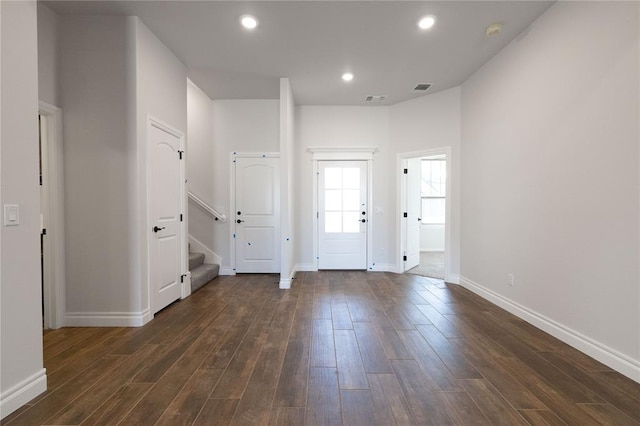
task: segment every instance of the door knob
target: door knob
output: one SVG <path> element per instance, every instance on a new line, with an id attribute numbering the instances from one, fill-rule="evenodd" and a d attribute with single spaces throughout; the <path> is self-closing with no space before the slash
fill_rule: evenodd
<path id="1" fill-rule="evenodd" d="M 165 229 L 165 227 L 162 227 L 154 226 L 153 231 L 156 233 L 160 231 L 161 230 Z"/>
<path id="2" fill-rule="evenodd" d="M 360 222 L 365 223 L 366 222 L 366 218 L 365 220 L 364 218 L 360 220 Z"/>
<path id="3" fill-rule="evenodd" d="M 244 220 L 237 219 L 239 220 L 235 221 L 239 224 L 244 222 Z"/>

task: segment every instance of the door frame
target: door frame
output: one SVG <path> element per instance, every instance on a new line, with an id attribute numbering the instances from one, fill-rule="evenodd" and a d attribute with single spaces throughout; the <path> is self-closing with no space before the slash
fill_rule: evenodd
<path id="1" fill-rule="evenodd" d="M 370 146 L 358 147 L 337 147 L 310 147 L 306 150 L 312 153 L 313 168 L 312 193 L 313 201 L 312 212 L 313 216 L 311 222 L 313 225 L 313 260 L 312 271 L 318 271 L 318 257 L 319 249 L 318 226 L 319 217 L 318 204 L 318 176 L 319 172 L 318 161 L 367 161 L 367 198 L 368 218 L 366 228 L 367 236 L 366 271 L 372 271 L 376 270 L 375 264 L 372 260 L 373 256 L 372 232 L 374 219 L 373 210 L 373 155 L 377 151 L 377 147 Z"/>
<path id="2" fill-rule="evenodd" d="M 280 158 L 280 152 L 231 152 L 230 174 L 230 212 L 229 216 L 232 218 L 236 218 L 236 172 L 235 167 L 237 158 Z M 233 271 L 228 275 L 236 275 L 236 225 L 235 220 L 229 225 L 230 237 L 230 243 L 229 247 L 230 259 L 230 264 Z M 278 172 L 280 173 L 282 164 L 279 165 L 280 170 Z M 278 241 L 280 241 L 280 236 L 278 236 Z"/>
<path id="3" fill-rule="evenodd" d="M 447 181 L 445 193 L 445 265 L 444 279 L 447 282 L 452 282 L 451 265 L 452 256 L 451 249 L 451 230 L 452 226 L 451 213 L 451 201 L 452 187 L 457 183 L 452 181 L 452 148 L 449 146 L 440 148 L 414 152 L 403 153 L 397 154 L 397 186 L 398 190 L 397 205 L 397 246 L 399 249 L 396 255 L 396 268 L 399 273 L 405 272 L 404 262 L 402 257 L 407 248 L 407 227 L 402 212 L 406 211 L 407 205 L 407 180 L 404 174 L 403 170 L 406 166 L 408 159 L 419 158 L 437 155 L 444 155 L 447 163 L 446 177 Z"/>
<path id="4" fill-rule="evenodd" d="M 153 298 L 155 294 L 151 277 L 152 264 L 151 266 L 151 245 L 155 237 L 150 225 L 155 223 L 150 206 L 150 202 L 153 196 L 151 189 L 151 178 L 150 174 L 151 154 L 153 146 L 150 140 L 151 128 L 155 127 L 172 135 L 179 139 L 179 145 L 180 149 L 183 153 L 182 161 L 180 161 L 180 203 L 182 207 L 183 217 L 180 227 L 181 233 L 180 256 L 181 260 L 180 262 L 181 274 L 184 278 L 181 284 L 181 300 L 191 295 L 190 274 L 187 267 L 188 263 L 188 235 L 187 202 L 186 169 L 185 135 L 179 130 L 164 122 L 148 114 L 146 126 L 146 185 L 146 231 L 147 251 L 146 255 L 147 261 L 147 267 L 146 276 L 147 280 L 148 312 L 152 318 L 154 309 Z"/>
<path id="5" fill-rule="evenodd" d="M 39 100 L 39 114 L 44 122 L 44 131 L 41 135 L 42 142 L 43 188 L 43 204 L 41 208 L 45 218 L 43 226 L 47 231 L 43 241 L 44 267 L 42 272 L 44 280 L 44 324 L 46 328 L 56 329 L 64 326 L 64 315 L 66 307 L 66 279 L 64 223 L 64 173 L 63 150 L 62 117 L 62 109 L 58 107 Z"/>

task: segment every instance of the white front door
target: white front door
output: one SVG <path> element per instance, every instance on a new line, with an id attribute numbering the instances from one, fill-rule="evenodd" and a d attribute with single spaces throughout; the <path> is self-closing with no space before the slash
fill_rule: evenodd
<path id="1" fill-rule="evenodd" d="M 183 139 L 157 126 L 152 121 L 148 127 L 149 157 L 149 193 L 150 257 L 149 267 L 150 285 L 151 311 L 155 313 L 181 297 L 182 291 L 181 285 L 183 245 L 183 233 L 181 219 L 184 193 L 183 162 L 181 154 Z"/>
<path id="2" fill-rule="evenodd" d="M 407 160 L 407 172 L 406 176 L 407 180 L 407 214 L 406 221 L 407 241 L 405 271 L 419 265 L 420 260 L 421 204 L 421 158 L 416 158 Z"/>
<path id="3" fill-rule="evenodd" d="M 361 270 L 367 268 L 367 223 L 369 215 L 367 203 L 367 161 L 318 161 L 318 269 L 352 269 Z"/>
<path id="4" fill-rule="evenodd" d="M 235 170 L 235 233 L 236 273 L 280 273 L 280 181 L 279 158 L 273 157 L 236 157 Z"/>

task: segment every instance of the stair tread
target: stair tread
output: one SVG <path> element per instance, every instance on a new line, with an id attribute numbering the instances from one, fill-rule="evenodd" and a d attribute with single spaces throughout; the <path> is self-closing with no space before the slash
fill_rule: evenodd
<path id="1" fill-rule="evenodd" d="M 198 289 L 214 279 L 219 275 L 219 270 L 220 266 L 217 264 L 212 264 L 204 263 L 191 270 L 191 290 L 192 292 Z"/>
<path id="2" fill-rule="evenodd" d="M 189 254 L 189 270 L 192 270 L 198 267 L 203 264 L 205 259 L 205 255 L 203 253 L 191 252 Z"/>

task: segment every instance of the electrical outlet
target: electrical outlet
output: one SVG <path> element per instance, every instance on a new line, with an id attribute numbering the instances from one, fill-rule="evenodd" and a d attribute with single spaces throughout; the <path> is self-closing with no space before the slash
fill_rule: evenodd
<path id="1" fill-rule="evenodd" d="M 514 285 L 514 275 L 512 274 L 507 274 L 507 285 L 512 286 Z"/>

